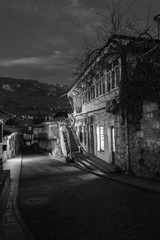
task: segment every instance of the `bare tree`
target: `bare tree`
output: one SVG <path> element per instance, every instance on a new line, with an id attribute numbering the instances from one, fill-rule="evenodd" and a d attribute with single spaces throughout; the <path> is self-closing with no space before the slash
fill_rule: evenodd
<path id="1" fill-rule="evenodd" d="M 153 27 L 155 23 L 153 23 L 149 24 L 149 20 L 151 7 L 151 3 L 149 4 L 146 18 L 146 22 L 145 26 L 138 26 L 137 22 L 135 21 L 130 20 L 128 16 L 130 11 L 133 7 L 135 3 L 135 0 L 132 0 L 131 4 L 124 5 L 121 0 L 111 0 L 110 2 L 106 4 L 106 8 L 105 11 L 96 13 L 100 16 L 101 20 L 101 26 L 99 26 L 96 30 L 96 36 L 97 40 L 90 41 L 90 42 L 84 38 L 85 47 L 84 48 L 84 52 L 81 57 L 80 59 L 74 59 L 74 61 L 76 61 L 78 65 L 76 70 L 73 75 L 73 76 L 76 80 L 85 70 L 91 63 L 99 54 L 101 52 L 108 41 L 108 39 L 112 37 L 113 35 L 120 36 L 120 35 L 131 36 L 141 37 L 142 34 L 147 34 L 145 35 L 153 38 L 153 39 L 156 38 L 157 33 L 155 31 L 154 27 Z"/>

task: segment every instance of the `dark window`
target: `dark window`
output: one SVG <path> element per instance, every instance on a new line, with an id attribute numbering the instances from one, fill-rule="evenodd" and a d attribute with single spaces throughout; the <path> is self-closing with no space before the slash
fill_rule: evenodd
<path id="1" fill-rule="evenodd" d="M 108 93 L 111 89 L 111 72 L 107 73 L 107 91 Z"/>
<path id="2" fill-rule="evenodd" d="M 84 139 L 84 143 L 86 146 L 86 126 L 83 126 Z"/>
<path id="3" fill-rule="evenodd" d="M 102 93 L 101 80 L 100 78 L 99 83 L 99 95 L 103 94 Z"/>
<path id="4" fill-rule="evenodd" d="M 93 98 L 93 84 L 91 87 L 91 101 Z"/>
<path id="5" fill-rule="evenodd" d="M 85 102 L 85 93 L 83 93 L 83 105 Z"/>
<path id="6" fill-rule="evenodd" d="M 115 71 L 116 87 L 120 86 L 119 85 L 120 79 L 120 66 L 116 66 Z"/>
<path id="7" fill-rule="evenodd" d="M 89 87 L 88 92 L 88 101 L 92 100 L 91 99 L 91 89 Z"/>
<path id="8" fill-rule="evenodd" d="M 93 100 L 95 97 L 95 86 L 94 85 L 92 86 L 93 92 Z"/>
<path id="9" fill-rule="evenodd" d="M 111 88 L 114 89 L 115 87 L 115 74 L 113 69 L 112 72 L 112 84 Z"/>
<path id="10" fill-rule="evenodd" d="M 83 141 L 83 137 L 82 130 L 82 126 L 79 126 L 79 139 L 82 144 Z"/>
<path id="11" fill-rule="evenodd" d="M 96 83 L 96 97 L 98 97 L 98 80 Z"/>
<path id="12" fill-rule="evenodd" d="M 105 78 L 102 78 L 102 94 L 106 93 L 105 92 Z"/>

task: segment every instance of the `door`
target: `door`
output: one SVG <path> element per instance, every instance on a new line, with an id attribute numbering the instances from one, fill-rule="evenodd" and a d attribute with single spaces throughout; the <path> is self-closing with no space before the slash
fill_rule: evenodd
<path id="1" fill-rule="evenodd" d="M 112 163 L 116 162 L 115 161 L 115 133 L 114 126 L 112 126 L 111 129 L 111 144 L 112 158 Z"/>
<path id="2" fill-rule="evenodd" d="M 93 125 L 90 125 L 90 153 L 94 154 L 94 138 Z"/>

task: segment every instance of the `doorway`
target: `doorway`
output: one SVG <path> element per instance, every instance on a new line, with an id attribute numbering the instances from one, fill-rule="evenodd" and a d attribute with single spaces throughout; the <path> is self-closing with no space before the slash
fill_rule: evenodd
<path id="1" fill-rule="evenodd" d="M 89 141 L 90 139 L 89 147 L 90 145 L 89 149 L 91 154 L 94 154 L 94 138 L 93 125 L 90 125 L 89 130 L 90 130 L 90 134 Z"/>

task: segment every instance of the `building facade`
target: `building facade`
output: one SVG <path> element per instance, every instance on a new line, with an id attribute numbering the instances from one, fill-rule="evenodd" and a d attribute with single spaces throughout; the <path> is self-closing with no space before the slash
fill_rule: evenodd
<path id="1" fill-rule="evenodd" d="M 85 151 L 98 157 L 103 161 L 118 166 L 123 171 L 127 173 L 131 168 L 135 169 L 133 162 L 134 155 L 132 152 L 132 148 L 130 142 L 135 143 L 135 137 L 133 137 L 131 142 L 131 129 L 128 129 L 127 123 L 123 121 L 121 108 L 119 111 L 119 98 L 120 96 L 119 87 L 125 77 L 126 65 L 130 63 L 134 68 L 135 60 L 136 58 L 150 50 L 154 45 L 152 41 L 145 41 L 145 39 L 137 39 L 133 37 L 120 36 L 120 37 L 115 36 L 110 39 L 104 48 L 102 49 L 85 69 L 68 93 L 68 97 L 73 108 L 73 112 L 71 117 L 73 119 L 73 127 L 82 146 Z M 123 49 L 125 52 L 125 62 L 124 60 Z M 132 158 L 132 163 L 130 162 Z"/>
<path id="2" fill-rule="evenodd" d="M 58 137 L 59 139 L 59 125 L 57 123 L 53 122 L 45 122 L 43 123 L 38 125 L 34 125 L 33 128 L 33 137 L 34 141 L 36 141 L 39 148 L 46 150 L 46 151 L 51 152 L 55 149 L 57 142 Z"/>
<path id="3" fill-rule="evenodd" d="M 22 140 L 21 129 L 16 128 L 11 126 L 5 125 L 3 127 L 3 161 L 7 160 L 7 159 L 11 158 L 16 155 L 19 151 L 22 144 Z"/>

